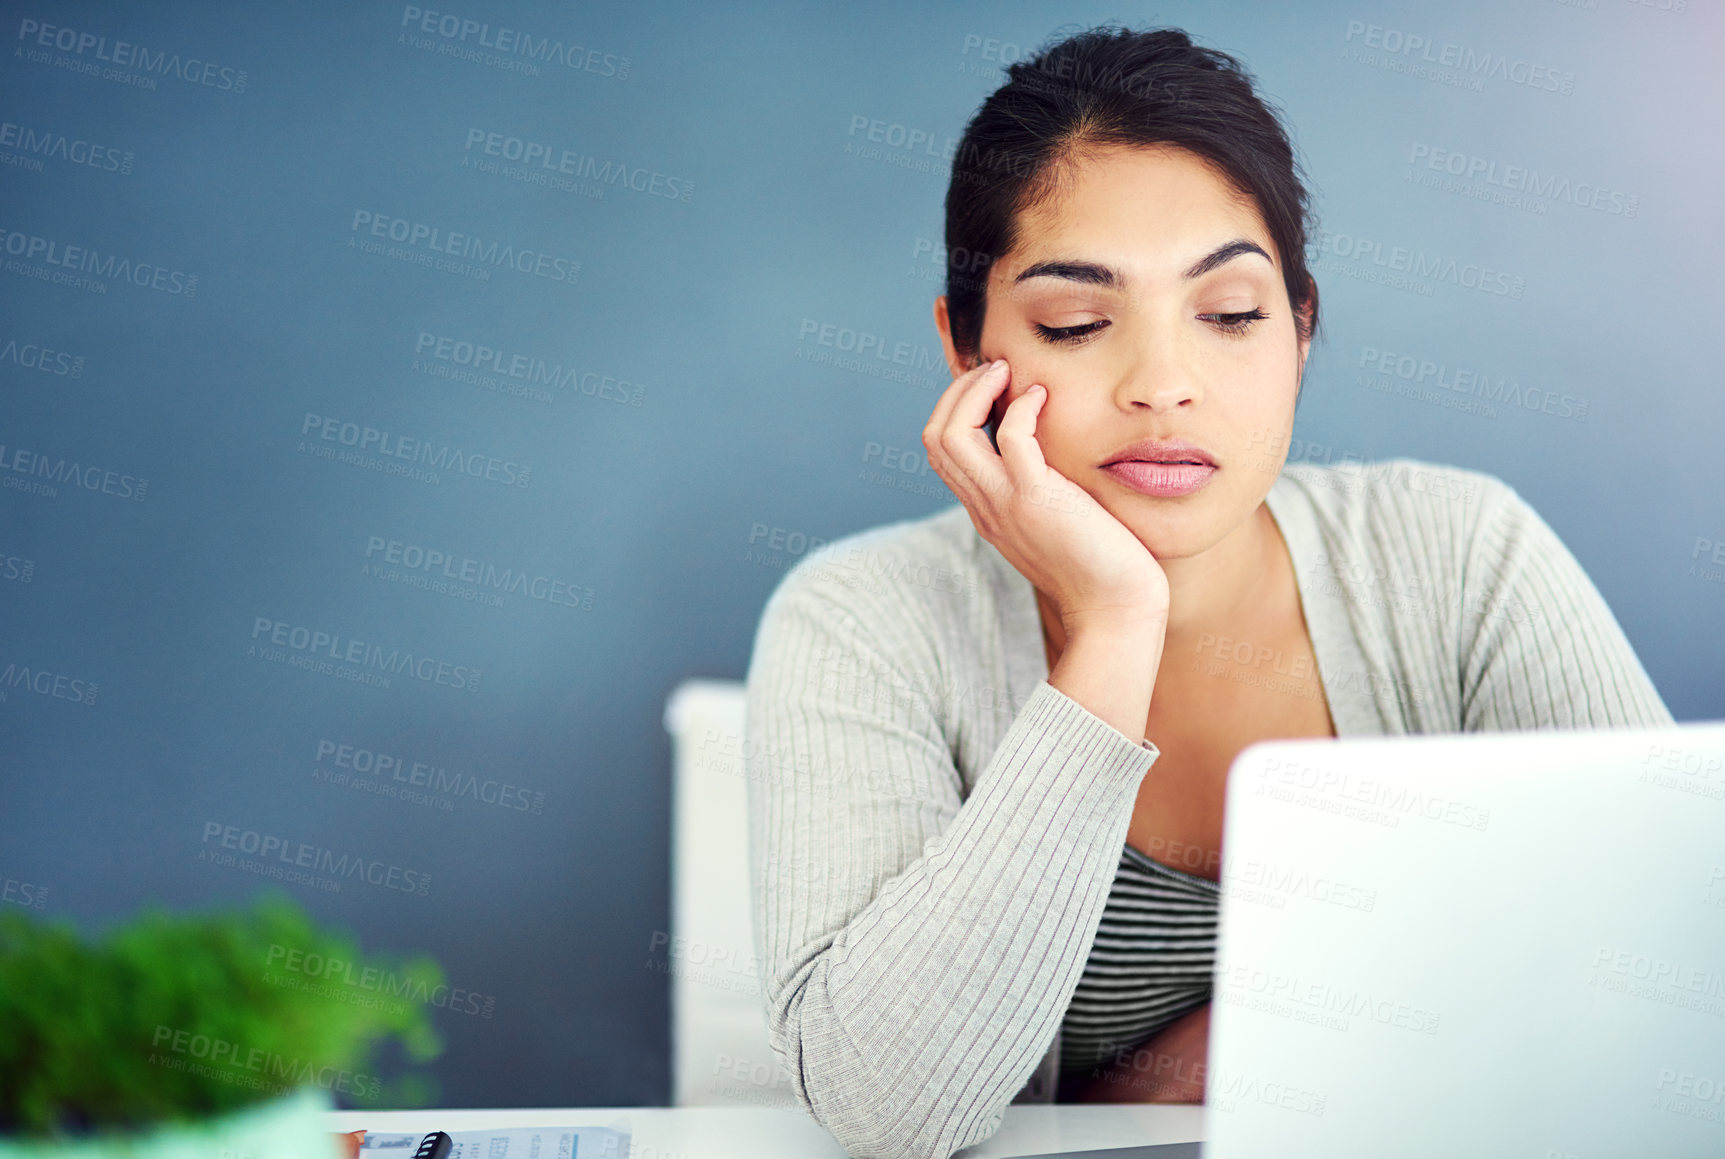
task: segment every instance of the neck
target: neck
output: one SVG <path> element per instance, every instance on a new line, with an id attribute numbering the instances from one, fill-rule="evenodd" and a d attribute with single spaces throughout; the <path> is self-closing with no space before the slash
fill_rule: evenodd
<path id="1" fill-rule="evenodd" d="M 1266 504 L 1262 505 L 1220 542 L 1196 556 L 1158 561 L 1168 579 L 1170 599 L 1164 654 L 1190 650 L 1189 645 L 1206 633 L 1230 634 L 1261 616 L 1274 602 L 1268 600 L 1282 571 L 1287 549 Z M 1051 604 L 1039 590 L 1036 595 L 1046 643 L 1056 658 L 1067 643 L 1064 628 Z"/>

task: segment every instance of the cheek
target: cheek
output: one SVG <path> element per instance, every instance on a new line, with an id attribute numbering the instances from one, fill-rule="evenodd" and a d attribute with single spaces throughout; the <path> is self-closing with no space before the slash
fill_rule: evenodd
<path id="1" fill-rule="evenodd" d="M 1299 376 L 1298 350 L 1291 341 L 1285 345 L 1281 343 L 1266 344 L 1250 353 L 1237 368 L 1241 396 L 1257 408 L 1275 410 L 1285 406 L 1291 410 Z"/>
<path id="2" fill-rule="evenodd" d="M 1238 461 L 1251 464 L 1268 473 L 1271 481 L 1288 449 L 1294 421 L 1298 363 L 1297 350 L 1271 349 L 1259 352 L 1228 408 L 1227 424 L 1234 442 L 1233 453 Z"/>
<path id="3" fill-rule="evenodd" d="M 1035 437 L 1046 462 L 1061 473 L 1071 475 L 1075 469 L 1090 466 L 1082 449 L 1097 442 L 1097 418 L 1091 411 L 1087 399 L 1073 389 L 1064 389 L 1058 380 L 1051 382 L 1046 378 L 1031 380 L 1041 382 L 1048 388 L 1048 394 L 1036 419 Z M 1113 433 L 1104 431 L 1101 437 L 1105 441 L 1113 437 Z"/>

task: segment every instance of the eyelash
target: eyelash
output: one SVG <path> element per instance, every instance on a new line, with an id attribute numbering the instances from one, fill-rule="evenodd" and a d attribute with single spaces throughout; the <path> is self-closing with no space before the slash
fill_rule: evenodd
<path id="1" fill-rule="evenodd" d="M 1268 316 L 1260 309 L 1255 308 L 1248 311 L 1232 313 L 1200 315 L 1201 318 L 1216 320 L 1216 325 L 1225 333 L 1236 336 L 1242 335 L 1256 322 L 1264 319 Z"/>
<path id="2" fill-rule="evenodd" d="M 1105 320 L 1072 327 L 1050 327 L 1035 323 L 1035 329 L 1043 339 L 1052 343 L 1075 344 L 1083 341 L 1108 325 Z M 1201 319 L 1210 320 L 1224 333 L 1233 336 L 1243 335 L 1254 323 L 1268 317 L 1261 309 L 1254 309 L 1242 312 L 1198 315 Z"/>
<path id="3" fill-rule="evenodd" d="M 1037 323 L 1034 327 L 1043 339 L 1052 343 L 1075 344 L 1082 341 L 1106 326 L 1106 320 L 1093 323 L 1070 327 L 1050 327 Z"/>

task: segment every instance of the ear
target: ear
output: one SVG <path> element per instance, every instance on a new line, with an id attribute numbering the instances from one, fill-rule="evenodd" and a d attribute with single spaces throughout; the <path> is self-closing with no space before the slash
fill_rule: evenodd
<path id="1" fill-rule="evenodd" d="M 1318 290 L 1314 279 L 1308 273 L 1307 278 L 1307 293 L 1304 306 L 1299 312 L 1300 320 L 1299 331 L 1303 331 L 1305 337 L 1298 340 L 1301 378 L 1309 355 L 1318 303 Z"/>
<path id="2" fill-rule="evenodd" d="M 967 359 L 959 354 L 953 342 L 946 295 L 935 298 L 933 310 L 936 323 L 941 338 L 945 359 L 953 377 L 958 378 L 979 364 L 979 359 L 972 357 Z"/>

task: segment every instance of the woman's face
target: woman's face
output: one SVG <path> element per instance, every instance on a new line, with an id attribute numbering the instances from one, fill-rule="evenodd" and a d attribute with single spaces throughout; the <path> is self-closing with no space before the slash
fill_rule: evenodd
<path id="1" fill-rule="evenodd" d="M 1110 147 L 1089 153 L 1070 166 L 1054 198 L 1020 216 L 1018 245 L 991 267 L 980 353 L 984 361 L 1005 357 L 1012 367 L 1008 401 L 1038 382 L 1048 391 L 1035 436 L 1049 465 L 1089 493 L 1161 559 L 1197 555 L 1218 543 L 1257 510 L 1283 464 L 1307 342 L 1299 341 L 1275 246 L 1256 209 L 1195 154 L 1171 147 Z M 1202 450 L 1216 468 L 1105 468 L 1121 451 L 1143 439 L 1184 441 Z M 1128 484 L 1132 476 L 1181 486 L 1205 480 L 1188 494 L 1149 494 Z"/>

